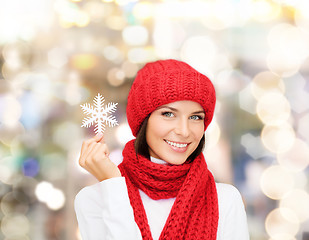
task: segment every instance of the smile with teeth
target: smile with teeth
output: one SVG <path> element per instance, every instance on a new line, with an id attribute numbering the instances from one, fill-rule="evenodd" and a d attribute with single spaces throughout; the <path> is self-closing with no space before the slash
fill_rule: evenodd
<path id="1" fill-rule="evenodd" d="M 183 148 L 187 147 L 189 145 L 187 143 L 183 143 L 183 144 L 172 142 L 168 140 L 165 140 L 165 142 L 166 142 L 170 145 L 174 147 Z"/>

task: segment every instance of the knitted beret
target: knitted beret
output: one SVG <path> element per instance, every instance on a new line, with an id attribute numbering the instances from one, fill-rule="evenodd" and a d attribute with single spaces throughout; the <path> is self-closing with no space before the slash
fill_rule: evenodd
<path id="1" fill-rule="evenodd" d="M 200 104 L 203 108 L 205 112 L 205 118 L 204 122 L 205 126 L 204 130 L 206 130 L 213 117 L 216 99 L 216 96 L 214 86 L 208 78 L 187 64 L 181 61 L 169 59 L 170 60 L 161 60 L 154 62 L 148 63 L 140 70 L 139 70 L 130 90 L 128 97 L 127 109 L 126 110 L 128 123 L 134 136 L 136 136 L 144 119 L 157 108 L 162 105 L 177 101 L 186 100 L 194 101 Z"/>

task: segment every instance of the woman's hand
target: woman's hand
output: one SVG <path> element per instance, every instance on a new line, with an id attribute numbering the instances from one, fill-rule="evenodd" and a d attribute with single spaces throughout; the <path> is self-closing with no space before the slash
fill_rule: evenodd
<path id="1" fill-rule="evenodd" d="M 108 148 L 103 139 L 103 134 L 99 133 L 94 137 L 83 142 L 81 150 L 81 154 L 79 160 L 79 165 L 85 169 L 100 181 L 115 177 L 120 177 L 121 175 L 119 168 L 109 159 L 109 152 Z"/>

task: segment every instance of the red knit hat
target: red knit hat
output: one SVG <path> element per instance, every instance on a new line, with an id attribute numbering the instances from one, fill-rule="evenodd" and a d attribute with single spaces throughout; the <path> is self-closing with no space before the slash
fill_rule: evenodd
<path id="1" fill-rule="evenodd" d="M 137 74 L 128 96 L 127 110 L 127 116 L 128 122 L 134 136 L 136 136 L 144 119 L 157 108 L 162 105 L 177 101 L 186 100 L 194 101 L 200 104 L 203 108 L 205 112 L 205 131 L 213 117 L 216 99 L 215 90 L 213 85 L 209 79 L 204 75 L 200 73 L 187 64 L 181 61 L 169 59 L 170 60 L 160 60 L 155 62 L 147 63 Z"/>

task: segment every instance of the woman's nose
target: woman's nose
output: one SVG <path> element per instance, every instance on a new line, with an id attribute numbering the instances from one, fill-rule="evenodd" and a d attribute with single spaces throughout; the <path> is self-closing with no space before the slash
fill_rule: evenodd
<path id="1" fill-rule="evenodd" d="M 175 127 L 175 133 L 184 137 L 188 137 L 189 135 L 190 130 L 189 129 L 189 121 L 186 119 L 179 119 Z"/>

